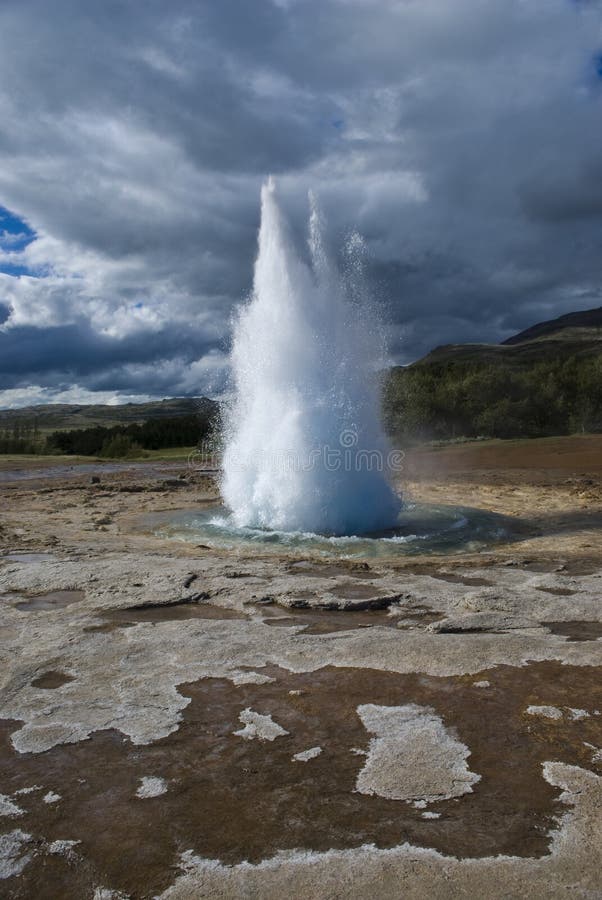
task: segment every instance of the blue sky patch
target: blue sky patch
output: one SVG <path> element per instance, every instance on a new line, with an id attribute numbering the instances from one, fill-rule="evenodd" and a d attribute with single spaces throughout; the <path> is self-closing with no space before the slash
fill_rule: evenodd
<path id="1" fill-rule="evenodd" d="M 4 263 L 0 261 L 0 273 L 11 276 L 16 277 L 23 275 L 34 277 L 39 277 L 39 273 L 32 270 L 26 266 L 9 263 Z"/>
<path id="2" fill-rule="evenodd" d="M 36 238 L 36 233 L 20 218 L 5 207 L 0 206 L 0 250 L 9 253 L 20 253 Z M 19 263 L 0 261 L 0 273 L 15 277 L 23 275 L 34 277 L 41 277 L 47 273 L 33 269 Z"/>
<path id="3" fill-rule="evenodd" d="M 0 247 L 6 251 L 21 251 L 35 239 L 35 233 L 24 221 L 4 207 L 0 205 Z"/>

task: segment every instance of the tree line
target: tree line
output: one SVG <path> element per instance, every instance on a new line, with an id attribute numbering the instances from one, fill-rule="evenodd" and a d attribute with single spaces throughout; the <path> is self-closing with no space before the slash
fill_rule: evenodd
<path id="1" fill-rule="evenodd" d="M 551 357 L 531 363 L 508 360 L 445 360 L 420 363 L 405 369 L 396 368 L 389 374 L 384 391 L 384 410 L 387 429 L 399 439 L 422 440 L 483 437 L 500 438 L 534 437 L 582 432 L 602 432 L 602 355 L 588 356 L 575 354 L 564 358 Z"/>
<path id="2" fill-rule="evenodd" d="M 45 442 L 40 433 L 37 420 L 29 421 L 22 421 L 17 419 L 10 423 L 0 425 L 0 453 L 21 454 L 34 454 L 40 452 Z"/>
<path id="3" fill-rule="evenodd" d="M 77 430 L 53 432 L 47 439 L 47 443 L 52 452 L 67 454 L 100 456 L 113 458 L 139 454 L 140 451 L 161 449 L 172 447 L 194 446 L 209 436 L 213 429 L 213 422 L 210 416 L 200 414 L 157 419 L 150 419 L 141 424 L 118 425 L 110 427 L 98 426 Z"/>
<path id="4" fill-rule="evenodd" d="M 135 456 L 145 451 L 176 447 L 195 446 L 213 434 L 215 420 L 210 414 L 199 414 L 150 419 L 142 423 L 108 426 L 98 426 L 54 432 L 44 437 L 40 434 L 37 424 L 16 421 L 0 430 L 0 453 L 29 453 L 95 456 L 114 458 Z"/>

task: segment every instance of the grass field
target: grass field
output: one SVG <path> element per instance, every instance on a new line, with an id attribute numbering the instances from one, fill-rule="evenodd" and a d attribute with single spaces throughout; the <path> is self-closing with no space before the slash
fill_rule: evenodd
<path id="1" fill-rule="evenodd" d="M 138 457 L 128 457 L 128 460 L 143 461 L 180 460 L 178 459 L 186 460 L 189 456 L 195 452 L 196 447 L 177 447 L 173 448 L 165 448 L 158 450 L 148 450 L 144 451 L 143 455 Z"/>
<path id="2" fill-rule="evenodd" d="M 602 472 L 602 435 L 578 435 L 543 438 L 454 442 L 407 447 L 408 471 L 441 464 L 450 472 L 472 466 L 478 469 L 499 468 L 530 468 L 585 472 Z M 195 447 L 178 447 L 144 451 L 144 455 L 115 460 L 88 456 L 0 454 L 0 470 L 32 468 L 44 468 L 57 465 L 74 466 L 93 463 L 100 465 L 113 462 L 140 462 L 185 461 L 195 453 Z"/>
<path id="3" fill-rule="evenodd" d="M 54 455 L 0 454 L 0 470 L 35 468 L 45 468 L 58 465 L 67 466 L 77 466 L 83 464 L 99 464 L 117 462 L 149 462 L 186 460 L 194 451 L 195 447 L 178 447 L 176 448 L 165 448 L 153 451 L 152 450 L 144 451 L 144 455 L 114 460 L 90 456 Z"/>

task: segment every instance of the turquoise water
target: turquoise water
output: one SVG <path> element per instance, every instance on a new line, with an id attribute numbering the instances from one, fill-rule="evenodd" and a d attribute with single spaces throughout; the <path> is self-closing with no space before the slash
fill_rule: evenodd
<path id="1" fill-rule="evenodd" d="M 226 509 L 216 506 L 197 511 L 184 511 L 174 514 L 169 521 L 157 527 L 154 532 L 159 536 L 225 549 L 256 549 L 262 552 L 312 553 L 330 557 L 366 557 L 436 553 L 475 552 L 495 543 L 512 540 L 517 531 L 512 519 L 491 512 L 464 507 L 421 504 L 407 504 L 400 514 L 396 528 L 381 532 L 344 536 L 244 527 L 237 527 Z"/>

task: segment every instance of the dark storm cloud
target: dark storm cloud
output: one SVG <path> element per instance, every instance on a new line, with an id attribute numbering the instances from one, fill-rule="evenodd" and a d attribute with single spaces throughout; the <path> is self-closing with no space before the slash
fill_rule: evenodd
<path id="1" fill-rule="evenodd" d="M 4 0 L 0 8 L 0 232 L 0 405 L 41 396 L 76 385 L 69 394 L 157 395 L 217 391 L 224 385 L 230 314 L 250 289 L 261 181 L 274 172 L 295 233 L 302 241 L 309 186 L 318 192 L 329 223 L 329 243 L 335 250 L 355 226 L 366 238 L 371 289 L 384 308 L 394 360 L 409 361 L 440 343 L 500 339 L 542 318 L 601 303 L 602 147 L 601 7 L 598 2 L 507 0 L 193 0 L 87 3 L 71 0 Z"/>
<path id="2" fill-rule="evenodd" d="M 24 377 L 33 377 L 37 383 L 47 383 L 48 376 L 58 372 L 68 372 L 77 382 L 107 367 L 114 370 L 129 365 L 159 365 L 162 361 L 176 357 L 184 364 L 191 364 L 199 355 L 220 349 L 192 331 L 185 335 L 178 329 L 165 328 L 159 333 L 139 331 L 125 338 L 113 338 L 99 334 L 87 325 L 67 325 L 41 329 L 30 326 L 22 326 L 0 335 L 0 376 L 9 387 L 24 387 Z"/>

